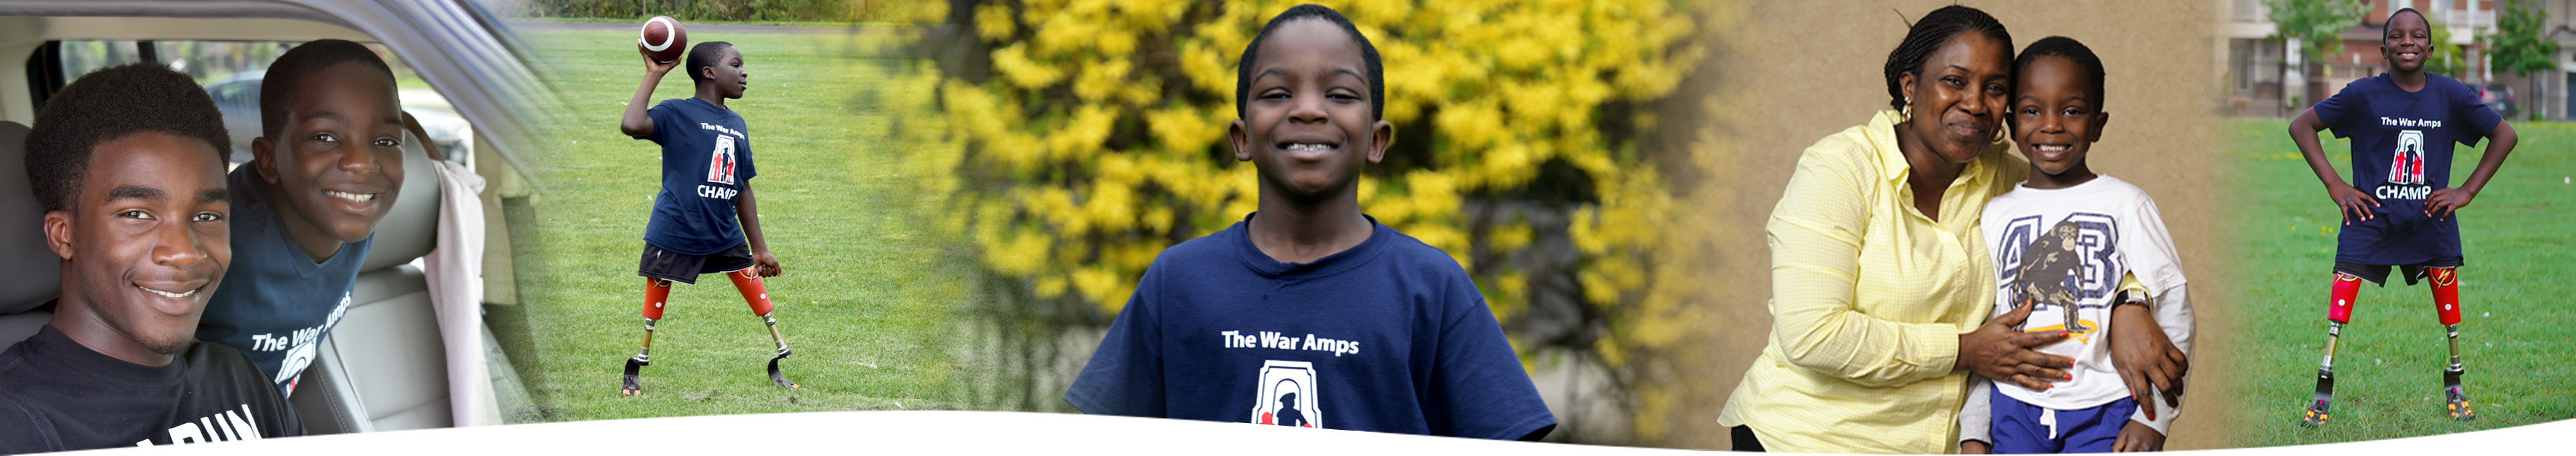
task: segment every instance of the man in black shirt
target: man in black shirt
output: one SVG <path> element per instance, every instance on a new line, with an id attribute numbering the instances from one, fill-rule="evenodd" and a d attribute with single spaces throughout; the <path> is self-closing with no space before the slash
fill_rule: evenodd
<path id="1" fill-rule="evenodd" d="M 280 392 L 237 349 L 194 341 L 195 325 L 232 258 L 228 242 L 230 208 L 225 173 L 230 143 L 212 100 L 190 77 L 154 63 L 110 67 L 86 75 L 51 98 L 28 136 L 26 166 L 35 197 L 47 209 L 43 222 L 46 243 L 61 260 L 61 293 L 49 324 L 33 337 L 0 352 L 0 454 L 241 440 L 303 435 L 303 428 Z"/>

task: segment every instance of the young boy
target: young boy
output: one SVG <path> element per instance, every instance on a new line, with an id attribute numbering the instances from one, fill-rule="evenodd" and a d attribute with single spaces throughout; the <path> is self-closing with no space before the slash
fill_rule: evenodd
<path id="1" fill-rule="evenodd" d="M 213 99 L 188 76 L 150 62 L 100 69 L 68 85 L 47 103 L 27 139 L 25 166 L 35 199 L 47 210 L 42 220 L 15 220 L 10 223 L 42 223 L 46 243 L 60 259 L 60 296 L 51 304 L 57 312 L 38 333 L 0 355 L 0 454 L 13 454 L 256 439 L 304 434 L 291 405 L 250 359 L 231 347 L 195 342 L 194 330 L 211 294 L 220 289 L 233 256 L 227 242 L 230 211 L 224 172 L 231 144 Z"/>
<path id="2" fill-rule="evenodd" d="M 260 88 L 262 136 L 252 141 L 253 161 L 230 172 L 234 216 L 230 240 L 241 260 L 211 301 L 198 327 L 197 338 L 238 348 L 251 356 L 283 392 L 292 395 L 301 373 L 316 359 L 318 343 L 333 329 L 350 306 L 356 278 L 372 244 L 373 230 L 395 204 L 403 179 L 404 123 L 392 70 L 378 55 L 360 43 L 328 39 L 302 43 L 278 58 L 267 71 Z"/>
<path id="3" fill-rule="evenodd" d="M 685 59 L 695 86 L 695 97 L 666 100 L 648 110 L 645 104 L 664 75 L 681 62 L 655 62 L 646 54 L 647 73 L 624 111 L 620 130 L 637 139 L 650 140 L 662 146 L 662 182 L 647 229 L 638 273 L 646 279 L 645 336 L 637 354 L 625 362 L 621 395 L 640 395 L 639 368 L 648 365 L 652 333 L 674 281 L 692 284 L 701 273 L 722 273 L 735 285 L 755 315 L 763 319 L 778 349 L 767 369 L 773 384 L 794 390 L 802 387 L 784 377 L 778 363 L 792 354 L 779 331 L 761 278 L 782 274 L 781 265 L 766 248 L 749 179 L 756 175 L 744 119 L 726 106 L 725 100 L 741 98 L 748 87 L 742 54 L 727 42 L 711 41 L 694 45 Z"/>
<path id="4" fill-rule="evenodd" d="M 2363 280 L 2384 286 L 2392 265 L 2399 268 L 2409 286 L 2429 276 L 2437 314 L 2449 337 L 2450 361 L 2443 375 L 2446 412 L 2454 419 L 2469 420 L 2475 417 L 2460 381 L 2465 371 L 2457 339 L 2461 313 L 2456 269 L 2464 264 L 2457 220 L 2452 214 L 2469 203 L 2486 184 L 2519 140 L 2515 130 L 2466 86 L 2450 77 L 2424 72 L 2425 60 L 2434 47 L 2426 20 L 2421 13 L 2409 7 L 2390 14 L 2383 33 L 2381 52 L 2391 71 L 2355 82 L 2295 118 L 2288 131 L 2344 218 L 2331 282 L 2328 337 L 2313 396 L 2300 420 L 2304 426 L 2325 425 L 2333 387 L 2333 357 L 2341 327 L 2349 322 L 2350 310 Z M 2351 159 L 2355 180 L 2347 185 L 2325 157 L 2316 132 L 2331 128 L 2335 136 L 2352 138 Z M 2492 139 L 2474 173 L 2461 187 L 2449 187 L 2454 143 L 2473 146 L 2482 138 Z"/>
<path id="5" fill-rule="evenodd" d="M 2011 382 L 1974 381 L 1961 416 L 1962 451 L 2005 453 L 2067 453 L 2158 450 L 2175 415 L 2172 403 L 2154 404 L 2159 395 L 2126 382 L 2113 360 L 2115 345 L 2139 343 L 2134 338 L 2168 338 L 2178 353 L 2189 348 L 2193 322 L 2180 263 L 2152 198 L 2126 181 L 2092 172 L 2085 159 L 2110 117 L 2104 110 L 2104 68 L 2098 57 L 2079 41 L 2053 36 L 2030 44 L 2016 60 L 2015 96 L 2009 118 L 2015 142 L 2030 162 L 2029 180 L 1986 204 L 1981 221 L 1997 267 L 1997 316 L 2024 305 L 2035 306 L 2024 323 L 2026 331 L 2064 331 L 2069 338 L 2037 351 L 2074 358 L 2071 378 L 2039 391 Z"/>
<path id="6" fill-rule="evenodd" d="M 1357 205 L 1356 186 L 1362 165 L 1377 162 L 1393 138 L 1392 125 L 1379 119 L 1385 87 L 1377 51 L 1345 18 L 1329 8 L 1304 4 L 1276 16 L 1255 36 L 1238 62 L 1238 115 L 1228 131 L 1237 159 L 1251 162 L 1258 174 L 1258 211 L 1225 230 L 1171 247 L 1160 254 L 1064 398 L 1085 413 L 1496 439 L 1536 440 L 1556 425 L 1469 277 L 1449 255 L 1366 217 Z"/>

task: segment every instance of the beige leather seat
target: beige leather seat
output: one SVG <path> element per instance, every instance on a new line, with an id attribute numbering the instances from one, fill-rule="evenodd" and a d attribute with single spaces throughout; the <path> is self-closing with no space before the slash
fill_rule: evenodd
<path id="1" fill-rule="evenodd" d="M 30 130 L 28 126 L 8 121 L 0 121 L 0 277 L 11 278 L 0 282 L 0 347 L 6 347 L 33 335 L 51 318 L 50 312 L 32 310 L 59 295 L 59 258 L 44 243 L 42 231 L 43 209 L 33 197 L 24 166 L 25 140 Z"/>

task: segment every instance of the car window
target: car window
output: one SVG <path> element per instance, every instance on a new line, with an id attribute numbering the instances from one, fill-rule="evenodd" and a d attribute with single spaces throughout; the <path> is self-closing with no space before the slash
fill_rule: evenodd
<path id="1" fill-rule="evenodd" d="M 164 64 L 193 77 L 208 90 L 223 115 L 236 151 L 248 151 L 250 141 L 261 135 L 258 111 L 260 84 L 270 63 L 300 42 L 270 41 L 165 40 L 60 40 L 57 66 L 64 81 L 73 80 L 86 73 L 111 66 L 148 60 Z M 403 61 L 379 44 L 367 43 L 391 67 L 404 110 L 419 120 L 431 141 L 450 161 L 461 161 L 472 153 L 472 129 L 454 110 L 447 98 L 432 88 Z M 235 162 L 246 162 L 251 154 L 235 153 Z"/>

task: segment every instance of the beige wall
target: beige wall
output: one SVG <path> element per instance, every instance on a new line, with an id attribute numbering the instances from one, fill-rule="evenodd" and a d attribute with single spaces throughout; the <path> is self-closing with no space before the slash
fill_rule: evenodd
<path id="1" fill-rule="evenodd" d="M 1953 0 L 1888 2 L 1757 1 L 1743 8 L 1743 30 L 1721 31 L 1710 84 L 1721 84 L 1721 100 L 1711 117 L 1720 143 L 1696 159 L 1705 178 L 1692 183 L 1693 204 L 1707 208 L 1696 221 L 1721 266 L 1706 272 L 1701 329 L 1670 362 L 1686 383 L 1662 445 L 1726 449 L 1727 432 L 1714 421 L 1725 400 L 1768 337 L 1768 259 L 1761 228 L 1804 147 L 1831 133 L 1859 124 L 1888 103 L 1880 68 L 1905 31 L 1907 22 Z M 2219 192 L 2209 172 L 2224 152 L 2212 147 L 2214 100 L 2225 91 L 2215 76 L 2211 21 L 2222 16 L 2217 2 L 2077 2 L 1968 0 L 1961 3 L 1993 13 L 2010 31 L 2017 47 L 2050 35 L 2080 39 L 2105 59 L 2108 83 L 2105 110 L 2113 117 L 2090 159 L 2093 169 L 2134 182 L 2155 196 L 2192 277 L 2222 277 L 2213 265 Z M 2225 443 L 2216 413 L 2194 410 L 2219 406 L 2221 372 L 2196 371 L 2169 449 L 2207 448 Z M 2200 297 L 2197 366 L 2213 366 L 2227 344 L 2228 291 L 2208 288 L 2213 281 L 2195 281 L 2193 295 Z"/>

